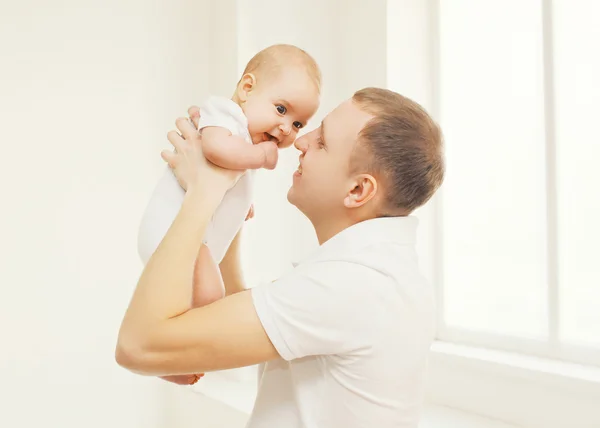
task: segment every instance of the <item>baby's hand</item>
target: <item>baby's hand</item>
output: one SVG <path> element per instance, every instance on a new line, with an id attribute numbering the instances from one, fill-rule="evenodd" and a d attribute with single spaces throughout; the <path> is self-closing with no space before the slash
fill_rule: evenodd
<path id="1" fill-rule="evenodd" d="M 263 168 L 269 169 L 271 170 L 275 168 L 277 164 L 278 160 L 278 147 L 274 142 L 270 141 L 266 141 L 257 144 L 264 150 L 265 156 L 265 162 Z"/>

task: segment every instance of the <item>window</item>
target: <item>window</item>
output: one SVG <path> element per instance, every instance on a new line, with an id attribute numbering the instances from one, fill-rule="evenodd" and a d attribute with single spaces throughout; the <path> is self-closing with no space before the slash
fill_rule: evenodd
<path id="1" fill-rule="evenodd" d="M 600 235 L 600 190 L 600 170 L 597 163 L 600 158 L 600 137 L 595 129 L 600 108 L 600 29 L 598 22 L 600 15 L 600 4 L 592 0 L 554 0 L 554 60 L 556 119 L 556 166 L 558 234 L 558 253 L 559 335 L 564 342 L 581 345 L 600 346 L 600 266 L 598 262 Z"/>
<path id="2" fill-rule="evenodd" d="M 438 14 L 438 89 L 436 97 L 440 122 L 446 138 L 447 176 L 439 201 L 439 255 L 436 266 L 440 273 L 440 339 L 468 343 L 574 361 L 600 364 L 600 225 L 600 137 L 595 127 L 600 113 L 600 30 L 596 20 L 600 13 L 600 3 L 593 0 L 578 0 L 482 2 L 478 0 L 440 0 Z"/>

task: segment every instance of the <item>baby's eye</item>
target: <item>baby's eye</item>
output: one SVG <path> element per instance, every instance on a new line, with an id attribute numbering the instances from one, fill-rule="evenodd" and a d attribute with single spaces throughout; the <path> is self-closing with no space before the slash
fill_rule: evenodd
<path id="1" fill-rule="evenodd" d="M 297 121 L 296 120 L 293 124 L 293 126 L 297 128 L 297 129 L 301 129 L 303 126 L 303 124 Z"/>
<path id="2" fill-rule="evenodd" d="M 277 105 L 276 107 L 279 114 L 280 114 L 284 115 L 287 111 L 286 107 L 282 105 Z"/>

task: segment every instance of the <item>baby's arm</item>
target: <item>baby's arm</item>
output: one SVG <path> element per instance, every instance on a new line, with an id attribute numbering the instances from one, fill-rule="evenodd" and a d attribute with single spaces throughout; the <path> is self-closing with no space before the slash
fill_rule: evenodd
<path id="1" fill-rule="evenodd" d="M 225 128 L 213 126 L 210 126 L 202 129 L 202 146 L 203 152 L 206 158 L 213 163 L 224 168 L 236 170 L 257 169 L 261 168 L 274 169 L 277 163 L 278 157 L 277 145 L 273 141 L 268 141 L 257 144 L 251 144 L 246 141 L 240 136 L 232 135 L 230 131 Z"/>

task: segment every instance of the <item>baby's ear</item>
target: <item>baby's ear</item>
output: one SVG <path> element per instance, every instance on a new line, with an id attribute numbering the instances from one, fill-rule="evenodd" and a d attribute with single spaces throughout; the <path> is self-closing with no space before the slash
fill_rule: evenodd
<path id="1" fill-rule="evenodd" d="M 238 98 L 242 101 L 246 101 L 249 95 L 256 86 L 256 78 L 254 74 L 250 73 L 245 73 L 242 77 L 238 85 Z"/>

